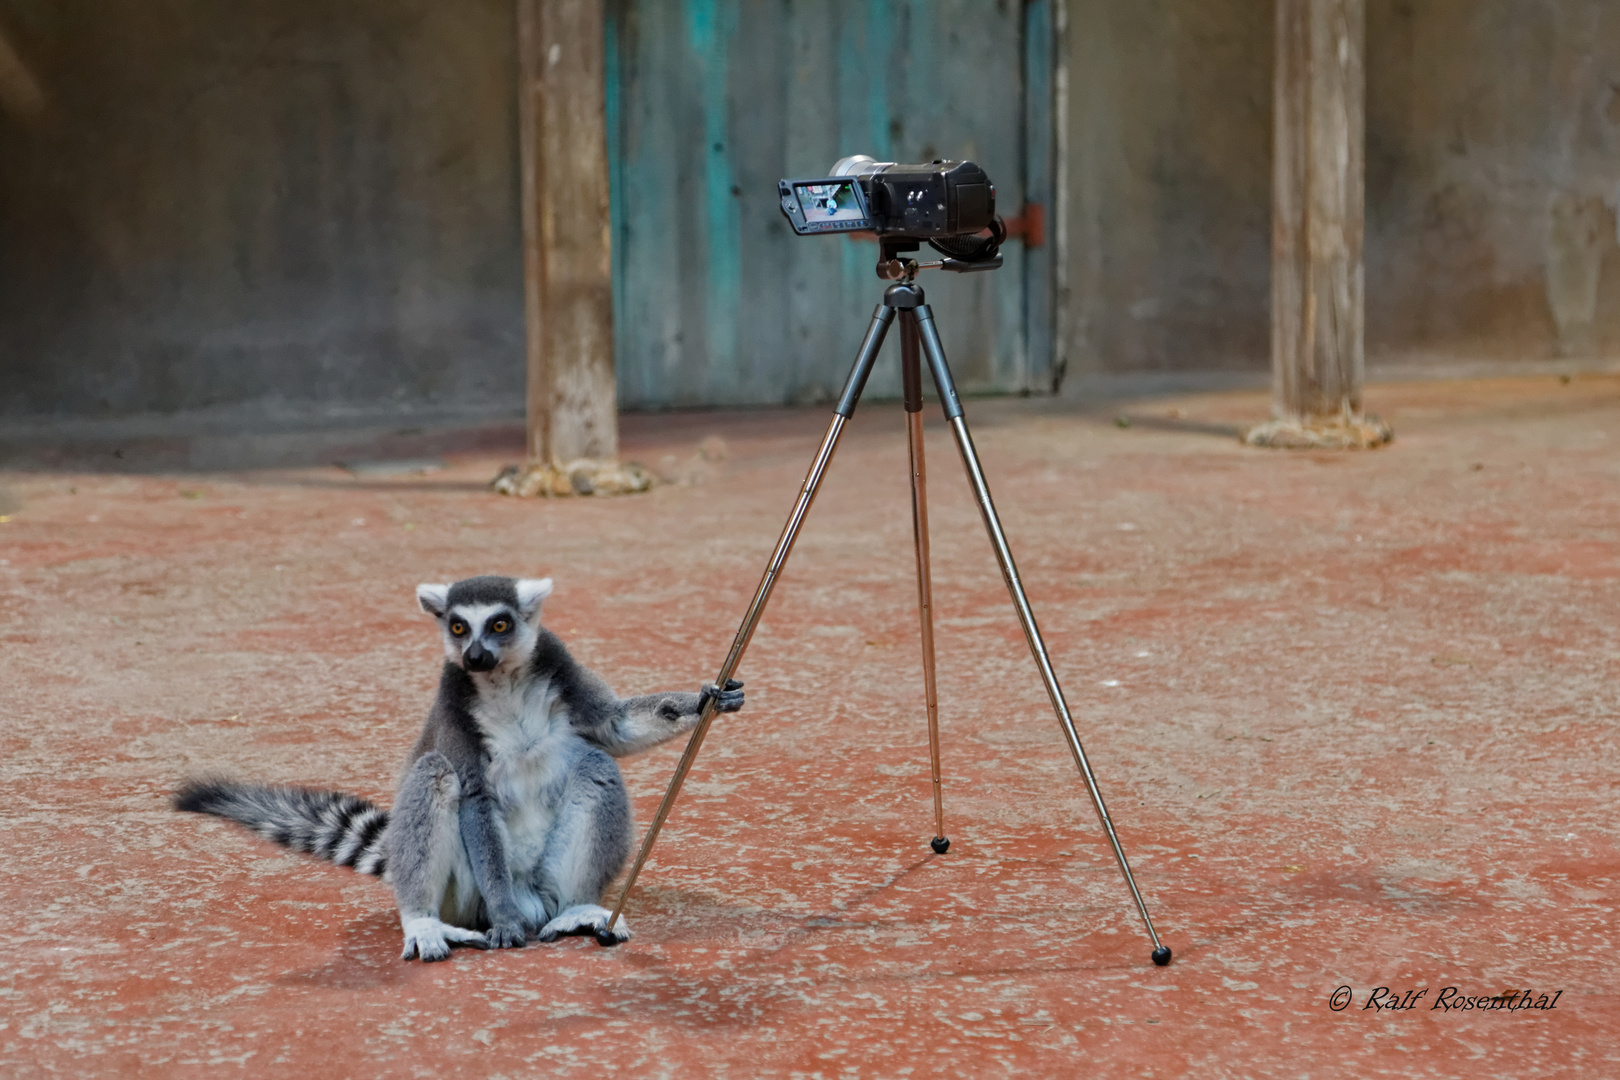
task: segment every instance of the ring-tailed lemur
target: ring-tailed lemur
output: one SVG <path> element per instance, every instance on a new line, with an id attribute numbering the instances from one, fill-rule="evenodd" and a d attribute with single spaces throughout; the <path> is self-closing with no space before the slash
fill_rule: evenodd
<path id="1" fill-rule="evenodd" d="M 632 840 L 630 803 L 614 758 L 652 747 L 694 727 L 709 695 L 717 698 L 717 711 L 734 712 L 745 703 L 741 682 L 622 699 L 570 656 L 559 639 L 540 624 L 540 608 L 553 582 L 488 576 L 417 587 L 418 602 L 440 623 L 447 657 L 436 698 L 390 812 L 359 798 L 335 792 L 208 781 L 190 781 L 174 796 L 177 809 L 218 815 L 247 825 L 266 838 L 387 879 L 395 890 L 404 936 L 403 959 L 443 960 L 452 944 L 505 948 L 586 932 L 607 946 L 630 937 L 623 918 L 608 932 L 609 911 L 597 905 L 603 889 L 624 865 Z"/>

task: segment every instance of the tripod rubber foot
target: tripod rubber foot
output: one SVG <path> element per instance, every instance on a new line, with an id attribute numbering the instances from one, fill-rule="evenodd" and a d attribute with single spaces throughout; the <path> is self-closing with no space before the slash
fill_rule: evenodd
<path id="1" fill-rule="evenodd" d="M 1172 950 L 1167 946 L 1161 945 L 1152 952 L 1151 957 L 1154 964 L 1162 967 L 1170 964 L 1172 956 Z"/>
<path id="2" fill-rule="evenodd" d="M 941 837 L 935 837 L 930 842 L 930 846 L 936 854 L 944 854 L 949 850 L 950 842 L 947 838 Z"/>
<path id="3" fill-rule="evenodd" d="M 594 936 L 599 946 L 606 947 L 614 947 L 621 943 L 619 938 L 612 932 L 606 929 L 602 929 L 595 932 Z"/>

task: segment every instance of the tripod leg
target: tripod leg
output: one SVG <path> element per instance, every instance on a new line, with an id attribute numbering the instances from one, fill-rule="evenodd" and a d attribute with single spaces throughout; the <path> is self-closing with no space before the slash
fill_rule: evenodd
<path id="1" fill-rule="evenodd" d="M 740 663 L 833 456 L 844 426 L 853 413 L 895 314 L 894 309 L 879 304 L 859 351 L 839 402 L 794 505 L 714 685 L 724 688 Z M 624 905 L 697 756 L 715 714 L 716 698 L 708 699 L 622 889 L 605 929 L 597 934 L 598 943 L 606 945 L 617 942 L 611 932 L 623 910 Z"/>
<path id="2" fill-rule="evenodd" d="M 903 311 L 900 316 L 903 395 L 908 427 L 914 536 L 916 550 L 922 653 L 936 831 L 930 845 L 937 854 L 944 854 L 949 848 L 943 817 L 940 744 L 932 614 L 926 484 L 922 419 L 922 393 L 917 322 L 912 312 Z"/>
<path id="3" fill-rule="evenodd" d="M 1076 729 L 1020 579 L 970 435 L 930 309 L 923 304 L 915 312 L 921 344 L 926 355 L 977 502 L 1020 623 L 1065 736 L 1087 788 L 1114 855 L 1154 946 L 1152 961 L 1162 967 L 1170 962 L 1171 950 L 1160 942 L 1119 840 Z"/>

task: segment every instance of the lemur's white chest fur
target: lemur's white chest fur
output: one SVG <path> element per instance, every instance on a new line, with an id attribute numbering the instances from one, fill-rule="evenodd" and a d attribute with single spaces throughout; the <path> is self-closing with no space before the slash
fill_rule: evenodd
<path id="1" fill-rule="evenodd" d="M 570 725 L 568 715 L 549 679 L 531 678 L 522 672 L 510 676 L 494 672 L 477 680 L 479 693 L 470 711 L 485 737 L 489 758 L 487 781 L 499 808 L 499 819 L 505 827 L 509 868 L 514 880 L 526 879 L 540 861 L 581 741 Z"/>

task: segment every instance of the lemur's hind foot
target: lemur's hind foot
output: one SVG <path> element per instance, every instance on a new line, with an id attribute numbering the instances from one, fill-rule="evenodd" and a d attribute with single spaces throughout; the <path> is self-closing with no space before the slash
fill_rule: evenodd
<path id="1" fill-rule="evenodd" d="M 541 942 L 548 943 L 564 936 L 593 936 L 604 946 L 618 945 L 632 937 L 627 922 L 622 916 L 610 931 L 607 926 L 612 914 L 607 908 L 592 904 L 583 904 L 566 908 L 541 929 L 537 939 Z"/>
<path id="2" fill-rule="evenodd" d="M 418 957 L 425 962 L 439 961 L 448 957 L 452 944 L 467 945 L 481 949 L 489 948 L 488 941 L 483 933 L 452 926 L 430 916 L 402 920 L 405 938 L 401 959 L 408 960 Z"/>

